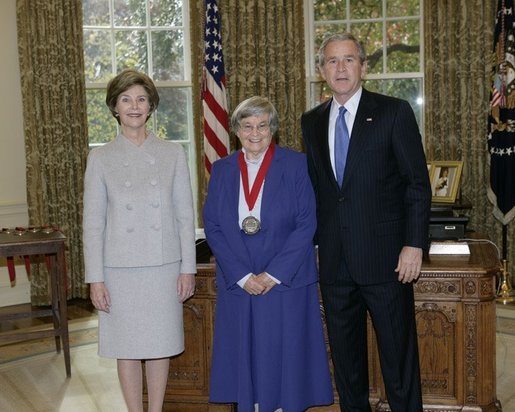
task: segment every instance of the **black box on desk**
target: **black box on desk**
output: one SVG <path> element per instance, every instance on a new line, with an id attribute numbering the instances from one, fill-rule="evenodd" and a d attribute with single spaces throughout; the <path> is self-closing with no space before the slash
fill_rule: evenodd
<path id="1" fill-rule="evenodd" d="M 430 240 L 455 240 L 464 238 L 467 224 L 469 219 L 465 216 L 431 216 L 429 224 L 429 236 Z"/>

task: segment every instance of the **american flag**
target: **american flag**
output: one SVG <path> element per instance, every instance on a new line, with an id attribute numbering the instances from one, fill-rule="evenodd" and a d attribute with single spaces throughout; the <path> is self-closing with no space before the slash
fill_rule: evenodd
<path id="1" fill-rule="evenodd" d="M 494 206 L 493 215 L 505 226 L 515 218 L 515 78 L 513 74 L 515 70 L 515 29 L 514 0 L 498 0 L 496 23 L 494 31 L 494 44 L 493 53 L 495 57 L 492 68 L 492 89 L 490 99 L 491 106 L 488 121 L 488 129 L 487 140 L 490 157 L 490 184 L 488 190 L 488 197 Z"/>
<path id="2" fill-rule="evenodd" d="M 204 141 L 205 163 L 206 169 L 210 174 L 212 163 L 216 160 L 229 154 L 230 147 L 229 140 L 229 132 L 228 109 L 225 86 L 225 74 L 222 49 L 221 34 L 221 26 L 220 17 L 216 0 L 205 0 L 206 9 L 205 12 L 206 17 L 205 32 L 204 61 L 204 78 L 202 94 L 204 122 Z"/>

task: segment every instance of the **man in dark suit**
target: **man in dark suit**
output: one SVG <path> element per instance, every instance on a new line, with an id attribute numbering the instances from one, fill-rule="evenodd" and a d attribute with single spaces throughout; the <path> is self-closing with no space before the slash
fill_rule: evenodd
<path id="1" fill-rule="evenodd" d="M 381 364 L 389 405 L 393 411 L 417 412 L 422 410 L 420 376 L 412 283 L 420 274 L 423 250 L 427 246 L 431 191 L 420 134 L 412 109 L 406 101 L 370 92 L 361 87 L 366 71 L 366 54 L 360 42 L 350 34 L 337 34 L 325 39 L 319 51 L 319 70 L 333 93 L 332 99 L 303 114 L 302 128 L 308 160 L 309 171 L 316 195 L 318 225 L 316 239 L 319 249 L 320 282 L 335 373 L 335 379 L 342 411 L 370 411 L 368 377 L 366 315 L 369 311 L 376 333 Z M 347 156 L 337 144 L 344 128 L 343 139 L 348 139 Z M 336 175 L 344 162 L 343 178 L 340 184 Z M 345 106 L 343 113 L 339 115 L 339 106 Z"/>

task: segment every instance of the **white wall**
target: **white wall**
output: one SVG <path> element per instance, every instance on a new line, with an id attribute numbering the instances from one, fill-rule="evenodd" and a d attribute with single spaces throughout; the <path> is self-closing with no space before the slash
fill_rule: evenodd
<path id="1" fill-rule="evenodd" d="M 17 43 L 16 18 L 16 0 L 1 0 L 0 5 L 0 48 L 1 52 L 0 65 L 0 196 L 0 228 L 19 226 L 26 226 L 28 222 L 26 199 L 25 155 L 20 78 Z M 23 264 L 16 267 L 17 277 L 16 285 L 11 288 L 4 258 L 0 258 L 0 306 L 5 306 L 29 302 L 29 285 Z"/>

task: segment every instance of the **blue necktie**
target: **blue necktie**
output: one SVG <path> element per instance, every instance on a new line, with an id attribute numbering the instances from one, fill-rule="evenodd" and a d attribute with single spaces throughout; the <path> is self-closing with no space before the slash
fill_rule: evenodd
<path id="1" fill-rule="evenodd" d="M 344 116 L 347 110 L 344 106 L 340 106 L 339 110 L 339 114 L 336 121 L 335 128 L 335 140 L 334 149 L 335 167 L 338 184 L 341 188 L 342 185 L 345 167 L 347 154 L 349 145 L 349 134 L 347 126 L 345 120 Z"/>

